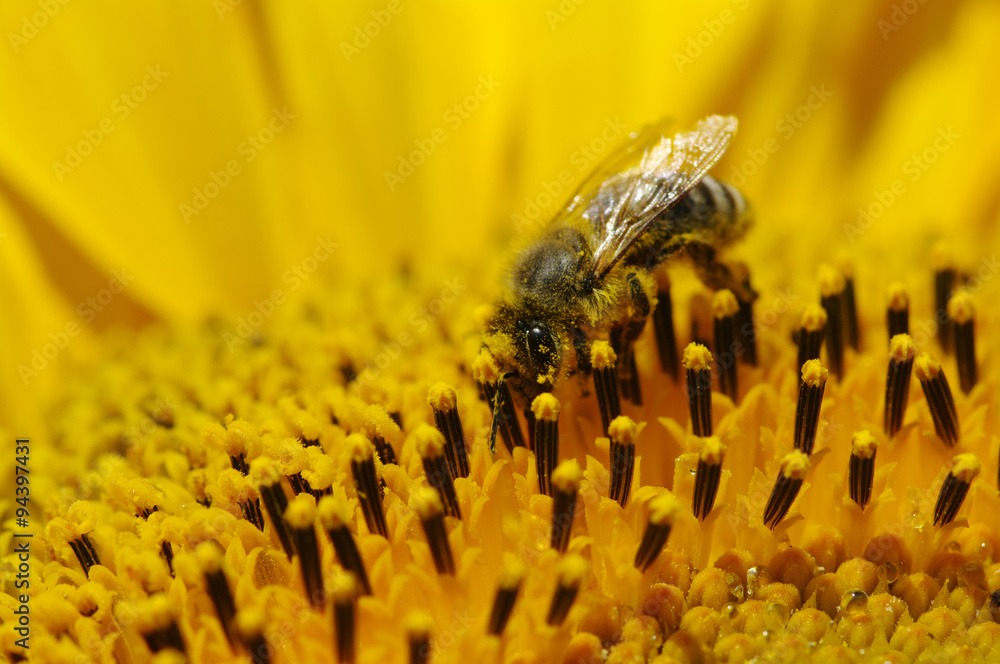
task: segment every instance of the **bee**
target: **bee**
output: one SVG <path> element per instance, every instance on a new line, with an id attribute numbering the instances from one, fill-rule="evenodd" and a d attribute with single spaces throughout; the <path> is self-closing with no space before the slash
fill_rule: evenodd
<path id="1" fill-rule="evenodd" d="M 747 202 L 735 188 L 706 175 L 728 147 L 738 129 L 736 117 L 714 115 L 700 121 L 693 130 L 667 137 L 662 121 L 635 134 L 590 174 L 534 241 L 517 251 L 492 316 L 488 319 L 482 345 L 495 359 L 516 401 L 527 407 L 538 394 L 551 390 L 570 375 L 589 372 L 589 344 L 596 339 L 611 339 L 624 348 L 638 337 L 657 300 L 652 271 L 665 262 L 686 254 L 700 279 L 710 288 L 730 288 L 742 299 L 752 301 L 755 293 L 716 257 L 717 250 L 742 236 L 753 220 Z M 500 398 L 494 399 L 494 423 L 490 444 L 494 450 Z M 619 367 L 626 367 L 619 354 Z"/>

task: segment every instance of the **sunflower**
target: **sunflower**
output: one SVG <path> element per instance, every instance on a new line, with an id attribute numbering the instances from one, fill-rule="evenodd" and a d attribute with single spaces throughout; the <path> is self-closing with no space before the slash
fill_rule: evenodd
<path id="1" fill-rule="evenodd" d="M 0 155 L 3 399 L 4 472 L 0 649 L 10 660 L 67 661 L 624 661 L 994 661 L 1000 657 L 996 383 L 996 315 L 1000 131 L 992 116 L 1000 9 L 991 1 L 828 4 L 730 0 L 685 7 L 647 3 L 625 7 L 570 1 L 495 7 L 392 0 L 332 5 L 223 0 L 166 7 L 38 0 L 5 3 Z M 739 134 L 712 174 L 738 188 L 753 207 L 755 224 L 723 257 L 745 267 L 757 300 L 707 288 L 681 262 L 671 261 L 649 279 L 655 313 L 631 349 L 594 343 L 594 371 L 514 409 L 480 340 L 516 242 L 531 242 L 583 178 L 638 128 L 669 115 L 677 132 L 714 113 L 739 117 Z M 503 415 L 495 454 L 490 449 L 493 410 Z"/>

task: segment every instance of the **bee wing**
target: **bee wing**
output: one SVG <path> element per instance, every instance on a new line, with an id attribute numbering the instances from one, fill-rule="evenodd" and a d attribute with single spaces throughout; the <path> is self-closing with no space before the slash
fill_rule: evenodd
<path id="1" fill-rule="evenodd" d="M 574 212 L 581 213 L 590 207 L 599 196 L 603 185 L 612 177 L 620 174 L 634 167 L 640 158 L 662 140 L 665 135 L 669 135 L 676 122 L 671 118 L 664 118 L 656 122 L 648 125 L 629 135 L 628 139 L 618 146 L 585 178 L 574 192 L 565 208 L 558 216 L 562 217 L 571 216 Z"/>
<path id="2" fill-rule="evenodd" d="M 644 131 L 606 162 L 606 166 L 615 166 L 615 173 L 603 166 L 586 181 L 565 211 L 568 216 L 581 216 L 592 229 L 593 273 L 599 280 L 607 274 L 656 218 L 699 182 L 724 153 L 736 132 L 737 120 L 732 116 L 710 116 L 698 123 L 694 130 L 676 134 L 672 139 L 653 132 L 655 126 Z"/>

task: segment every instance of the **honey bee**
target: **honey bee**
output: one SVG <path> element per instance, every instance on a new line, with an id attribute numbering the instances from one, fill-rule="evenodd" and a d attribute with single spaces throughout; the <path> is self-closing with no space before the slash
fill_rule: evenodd
<path id="1" fill-rule="evenodd" d="M 496 361 L 516 400 L 527 407 L 538 394 L 551 390 L 572 373 L 589 373 L 589 344 L 596 339 L 612 339 L 620 348 L 637 338 L 657 301 L 652 271 L 669 259 L 687 254 L 701 280 L 711 288 L 729 288 L 742 298 L 753 299 L 753 293 L 729 268 L 716 259 L 716 250 L 739 238 L 750 225 L 752 216 L 742 195 L 735 188 L 706 175 L 728 147 L 738 127 L 736 117 L 714 115 L 700 121 L 693 130 L 667 137 L 662 122 L 635 134 L 591 173 L 535 240 L 516 252 L 499 300 L 483 334 L 483 345 Z M 491 445 L 494 449 L 500 399 L 495 399 Z"/>

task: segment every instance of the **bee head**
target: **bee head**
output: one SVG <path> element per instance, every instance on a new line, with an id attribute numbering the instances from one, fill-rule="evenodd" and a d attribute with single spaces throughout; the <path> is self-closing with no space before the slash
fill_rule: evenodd
<path id="1" fill-rule="evenodd" d="M 497 363 L 499 371 L 503 374 L 511 389 L 515 391 L 522 406 L 528 406 L 535 397 L 544 392 L 551 391 L 564 371 L 564 342 L 556 325 L 544 315 L 524 308 L 501 305 L 489 322 L 483 337 L 483 344 Z"/>
<path id="2" fill-rule="evenodd" d="M 532 373 L 538 376 L 545 376 L 554 377 L 561 363 L 561 346 L 557 336 L 548 325 L 539 321 L 519 321 L 518 328 L 523 335 L 523 342 L 528 365 Z"/>

